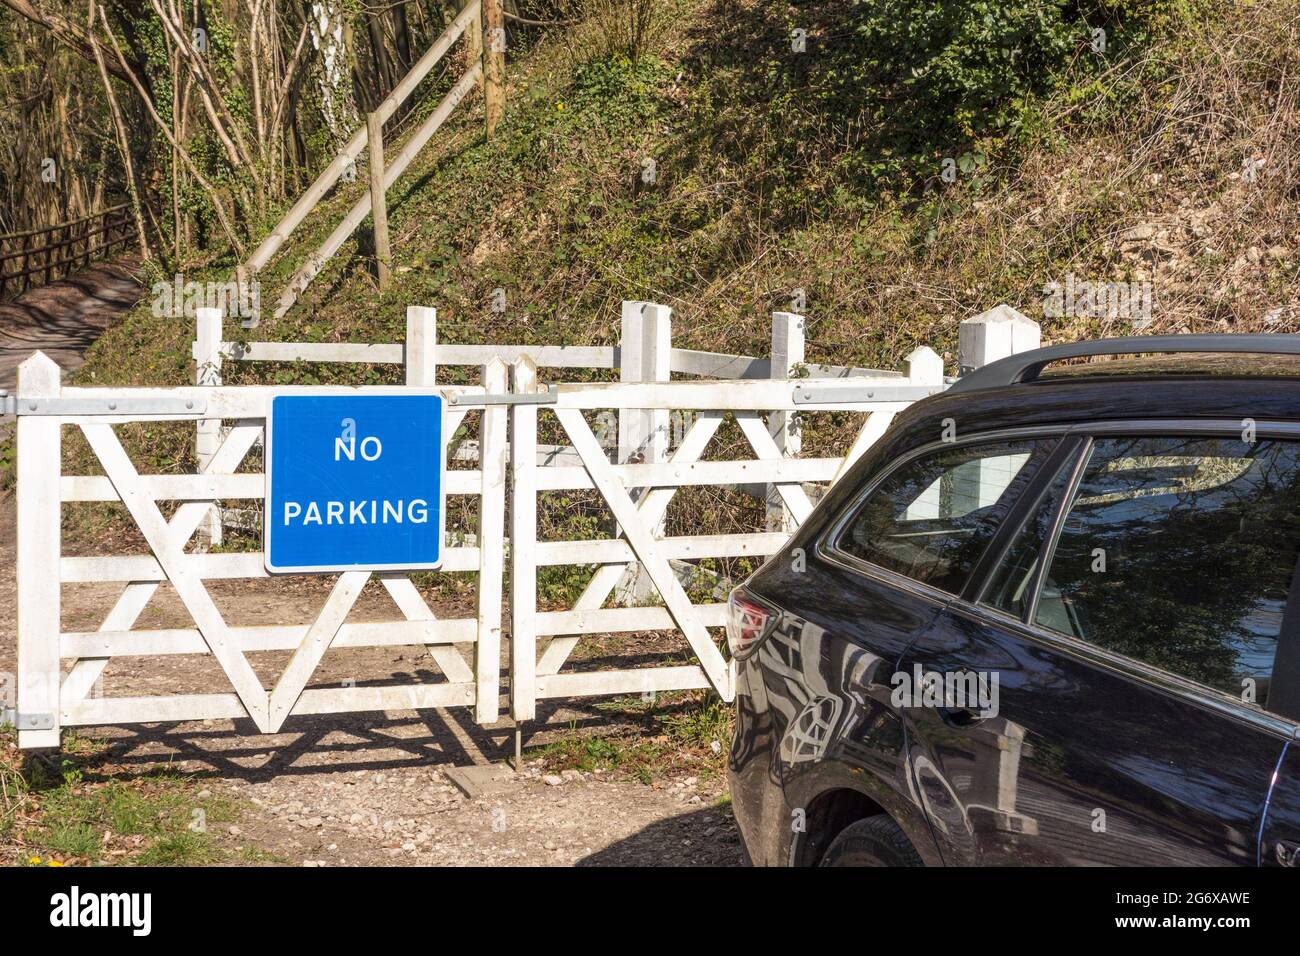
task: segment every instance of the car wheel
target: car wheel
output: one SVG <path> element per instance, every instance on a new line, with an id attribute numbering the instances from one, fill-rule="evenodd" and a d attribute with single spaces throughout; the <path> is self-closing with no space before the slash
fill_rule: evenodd
<path id="1" fill-rule="evenodd" d="M 853 823 L 836 836 L 817 865 L 825 867 L 922 867 L 923 862 L 902 831 L 888 816 L 879 815 Z"/>

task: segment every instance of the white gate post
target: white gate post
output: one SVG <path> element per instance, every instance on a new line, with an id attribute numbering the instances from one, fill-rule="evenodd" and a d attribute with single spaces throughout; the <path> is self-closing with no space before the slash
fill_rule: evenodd
<path id="1" fill-rule="evenodd" d="M 671 366 L 671 308 L 653 303 L 623 301 L 621 317 L 620 381 L 625 383 L 669 381 Z M 619 463 L 627 463 L 638 456 L 638 462 L 647 463 L 666 460 L 669 434 L 669 414 L 667 410 L 619 410 Z"/>
<path id="2" fill-rule="evenodd" d="M 671 328 L 672 308 L 652 303 L 645 303 L 643 311 L 643 382 L 669 382 L 671 377 Z M 645 411 L 648 442 L 645 452 L 645 463 L 659 463 L 667 460 L 670 436 L 670 413 L 666 408 Z"/>
<path id="3" fill-rule="evenodd" d="M 621 308 L 619 379 L 621 383 L 636 383 L 644 380 L 645 320 L 644 310 L 646 303 L 624 299 Z M 618 443 L 615 461 L 621 465 L 638 459 L 645 442 L 648 427 L 644 412 L 621 407 L 617 412 Z M 622 579 L 616 589 L 615 598 L 619 604 L 634 605 L 639 565 L 634 562 L 627 566 Z M 616 521 L 614 528 L 616 537 L 621 533 Z"/>
<path id="4" fill-rule="evenodd" d="M 943 359 L 928 346 L 921 346 L 909 353 L 904 362 L 905 371 L 911 386 L 943 386 Z"/>
<path id="5" fill-rule="evenodd" d="M 196 337 L 193 350 L 195 365 L 195 384 L 199 386 L 217 386 L 222 384 L 221 368 L 222 362 L 221 348 L 223 314 L 220 308 L 197 308 L 196 313 Z M 205 473 L 221 442 L 221 419 L 202 419 L 197 422 L 195 451 L 199 473 Z M 223 526 L 220 503 L 214 503 L 202 520 L 198 530 L 197 549 L 203 551 L 222 542 Z"/>
<path id="6" fill-rule="evenodd" d="M 770 378 L 788 380 L 795 367 L 805 361 L 805 324 L 803 316 L 791 312 L 772 312 L 771 361 Z M 801 449 L 801 428 L 797 413 L 783 411 L 772 413 L 769 419 L 769 429 L 776 444 L 786 458 L 798 457 Z M 766 488 L 766 531 L 792 531 L 791 517 L 775 485 L 769 483 Z"/>
<path id="7" fill-rule="evenodd" d="M 623 384 L 642 381 L 643 363 L 643 319 L 642 310 L 644 303 L 624 299 L 621 308 L 619 379 Z M 619 409 L 618 414 L 618 444 L 616 461 L 620 464 L 626 463 L 634 456 L 641 445 L 644 437 L 642 430 L 643 421 L 640 413 L 629 409 Z"/>
<path id="8" fill-rule="evenodd" d="M 1016 353 L 1038 348 L 1041 343 L 1041 326 L 1010 306 L 1003 304 L 982 314 L 963 321 L 959 329 L 959 373 L 964 374 Z M 996 502 L 1006 487 L 1009 474 L 1015 474 L 1010 460 L 982 459 L 972 466 L 969 486 L 954 489 L 954 497 L 963 496 L 957 507 L 985 507 Z"/>
<path id="9" fill-rule="evenodd" d="M 500 690 L 500 659 L 504 560 L 502 552 L 505 535 L 507 432 L 507 409 L 501 405 L 486 405 L 481 413 L 479 452 L 481 491 L 478 530 L 479 565 L 477 642 L 475 652 L 476 700 L 476 718 L 479 724 L 494 723 L 498 717 Z M 508 386 L 507 366 L 498 356 L 483 367 L 482 380 L 487 395 L 505 394 Z M 451 437 L 443 435 L 444 443 Z"/>
<path id="10" fill-rule="evenodd" d="M 959 329 L 959 373 L 964 374 L 1002 358 L 1021 352 L 1038 348 L 1042 342 L 1040 325 L 1008 305 L 1002 304 L 984 313 L 961 322 Z"/>
<path id="11" fill-rule="evenodd" d="M 18 616 L 16 725 L 21 749 L 58 747 L 60 743 L 60 596 L 61 513 L 60 508 L 61 430 L 60 419 L 42 415 L 18 415 L 17 426 L 17 554 Z M 60 369 L 39 350 L 20 365 L 18 377 L 18 401 L 58 397 L 61 388 Z"/>
<path id="12" fill-rule="evenodd" d="M 428 386 L 436 385 L 436 324 L 437 310 L 431 307 L 408 306 L 406 318 L 406 336 L 404 350 L 405 378 L 406 384 Z"/>
<path id="13" fill-rule="evenodd" d="M 622 305 L 620 380 L 624 382 L 668 382 L 671 376 L 671 308 L 656 303 L 624 301 Z M 619 414 L 619 463 L 659 463 L 667 460 L 670 434 L 670 412 L 665 409 L 621 410 Z M 637 563 L 632 563 L 619 589 L 619 600 L 626 604 L 639 603 L 655 593 L 653 585 Z M 657 536 L 663 536 L 663 519 L 652 532 Z M 633 497 L 638 501 L 649 489 L 643 489 Z"/>
<path id="14" fill-rule="evenodd" d="M 537 654 L 536 641 L 536 509 L 537 503 L 536 478 L 537 458 L 536 445 L 538 406 L 534 404 L 520 404 L 510 407 L 510 465 L 511 469 L 510 528 L 511 584 L 510 606 L 511 624 L 510 649 L 510 714 L 517 723 L 535 719 Z M 513 368 L 513 393 L 518 394 L 533 393 L 537 386 L 537 369 L 532 359 L 525 355 L 515 362 Z M 490 542 L 480 541 L 480 548 L 487 548 Z"/>

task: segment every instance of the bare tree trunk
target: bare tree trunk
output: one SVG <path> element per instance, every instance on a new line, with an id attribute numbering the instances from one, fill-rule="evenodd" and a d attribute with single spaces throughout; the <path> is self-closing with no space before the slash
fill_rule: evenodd
<path id="1" fill-rule="evenodd" d="M 112 89 L 111 80 L 99 43 L 94 40 L 96 0 L 88 0 L 88 34 L 91 40 L 91 45 L 101 78 L 116 132 L 127 185 L 137 229 L 137 235 L 142 259 L 147 260 L 151 258 L 141 206 L 141 199 L 136 180 L 134 163 L 131 156 L 129 139 L 116 97 Z"/>
<path id="2" fill-rule="evenodd" d="M 136 80 L 137 91 L 156 127 L 162 131 L 184 162 L 193 178 L 207 193 L 229 242 L 237 257 L 242 259 L 244 255 L 243 248 L 217 191 L 198 169 L 187 151 L 172 135 L 169 127 L 162 120 L 142 85 Z M 124 61 L 124 56 L 108 25 L 102 6 L 99 11 L 100 17 L 113 48 L 119 59 Z M 94 7 L 94 0 L 90 0 L 92 11 Z"/>
<path id="3" fill-rule="evenodd" d="M 97 63 L 102 70 L 106 67 L 100 58 L 102 49 L 92 36 L 84 33 L 75 23 L 56 13 L 39 10 L 26 0 L 0 0 L 6 6 L 27 19 L 45 28 L 61 43 L 88 61 Z M 113 63 L 107 66 L 110 73 L 124 80 L 129 79 L 128 71 Z"/>
<path id="4" fill-rule="evenodd" d="M 395 33 L 395 40 L 399 59 L 400 75 L 405 75 L 410 69 L 413 63 L 410 32 L 405 3 L 398 2 L 392 9 L 394 17 Z"/>

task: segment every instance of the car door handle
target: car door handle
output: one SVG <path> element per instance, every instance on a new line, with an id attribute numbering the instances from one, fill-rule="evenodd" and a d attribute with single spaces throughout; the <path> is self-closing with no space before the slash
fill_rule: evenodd
<path id="1" fill-rule="evenodd" d="M 1289 867 L 1295 867 L 1300 864 L 1300 843 L 1289 841 L 1278 841 L 1275 846 L 1275 856 L 1279 865 Z"/>

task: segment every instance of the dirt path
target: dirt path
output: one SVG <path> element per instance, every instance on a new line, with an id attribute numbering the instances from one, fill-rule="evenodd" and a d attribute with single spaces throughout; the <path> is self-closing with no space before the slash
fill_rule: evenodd
<path id="1" fill-rule="evenodd" d="M 17 366 L 36 349 L 42 350 L 66 372 L 76 368 L 82 363 L 84 353 L 109 323 L 133 306 L 141 298 L 142 288 L 133 276 L 136 260 L 128 257 L 115 262 L 99 264 L 68 278 L 28 291 L 17 300 L 0 302 L 0 388 L 12 392 L 16 385 Z"/>
<path id="2" fill-rule="evenodd" d="M 509 723 L 480 728 L 465 708 L 291 719 L 280 734 L 258 735 L 249 722 L 224 720 L 85 730 L 113 742 L 113 763 L 144 771 L 163 762 L 197 775 L 206 787 L 232 795 L 245 808 L 238 823 L 223 827 L 218 839 L 236 852 L 254 849 L 274 860 L 299 865 L 618 865 L 733 865 L 742 862 L 739 844 L 725 799 L 725 781 L 716 773 L 686 764 L 653 773 L 648 784 L 609 772 L 545 771 L 538 760 L 528 761 L 522 774 L 506 774 L 492 791 L 470 800 L 448 778 L 450 768 L 503 762 L 514 744 Z M 209 587 L 226 620 L 239 624 L 296 622 L 325 600 L 329 579 L 210 582 Z M 219 692 L 229 686 L 210 658 L 179 656 L 117 659 L 104 673 L 102 693 L 108 696 L 151 693 Z M 310 686 L 429 679 L 435 672 L 423 647 L 331 650 Z M 635 718 L 597 701 L 547 701 L 525 743 L 534 746 L 579 734 L 635 733 Z M 15 654 L 14 503 L 11 496 L 0 503 L 0 671 L 13 671 Z M 121 585 L 73 585 L 63 587 L 63 629 L 95 629 L 120 591 Z M 175 594 L 165 584 L 141 617 L 138 627 L 193 626 Z M 365 593 L 351 619 L 380 620 L 399 617 L 381 590 Z M 250 661 L 268 686 L 288 659 L 287 652 L 250 654 Z"/>

